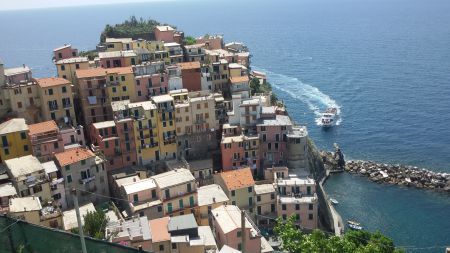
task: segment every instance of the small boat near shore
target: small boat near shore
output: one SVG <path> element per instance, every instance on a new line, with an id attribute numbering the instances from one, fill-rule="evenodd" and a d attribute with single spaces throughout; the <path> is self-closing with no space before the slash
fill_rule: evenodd
<path id="1" fill-rule="evenodd" d="M 322 127 L 330 127 L 335 125 L 336 123 L 337 112 L 337 108 L 331 107 L 333 108 L 328 108 L 323 112 L 321 117 L 320 120 Z"/>
<path id="2" fill-rule="evenodd" d="M 330 202 L 335 205 L 339 204 L 339 203 L 336 199 L 332 198 L 329 198 Z"/>
<path id="3" fill-rule="evenodd" d="M 357 230 L 362 230 L 363 228 L 360 223 L 356 222 L 357 221 L 348 220 L 347 222 L 350 229 Z"/>

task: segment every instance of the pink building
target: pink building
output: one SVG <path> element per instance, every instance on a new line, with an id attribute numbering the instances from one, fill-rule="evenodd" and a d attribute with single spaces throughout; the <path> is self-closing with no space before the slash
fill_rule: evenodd
<path id="1" fill-rule="evenodd" d="M 66 45 L 66 43 L 64 46 L 57 48 L 53 50 L 54 56 L 54 60 L 57 61 L 64 59 L 70 58 L 78 56 L 78 49 L 72 48 L 70 44 Z"/>
<path id="2" fill-rule="evenodd" d="M 181 72 L 183 87 L 184 88 L 191 92 L 192 91 L 200 91 L 201 89 L 201 69 L 200 62 L 185 62 L 183 63 L 178 63 L 177 65 L 181 67 Z"/>
<path id="3" fill-rule="evenodd" d="M 171 42 L 175 42 L 174 35 L 175 33 L 175 29 L 169 26 L 156 26 L 154 30 L 155 38 L 158 41 Z"/>
<path id="4" fill-rule="evenodd" d="M 223 171 L 226 171 L 239 168 L 240 167 L 250 167 L 255 175 L 260 168 L 259 140 L 258 135 L 239 135 L 237 136 L 227 136 L 222 137 L 221 145 L 222 163 L 222 167 Z"/>
<path id="5" fill-rule="evenodd" d="M 164 66 L 164 62 L 161 61 L 157 62 L 148 62 L 133 66 L 133 72 L 135 76 L 136 84 L 136 102 L 146 101 L 152 96 L 158 95 L 167 94 L 168 90 L 169 76 L 165 70 Z"/>
<path id="6" fill-rule="evenodd" d="M 163 209 L 158 190 L 155 181 L 151 178 L 141 179 L 135 179 L 131 182 L 123 184 L 120 189 L 121 197 L 128 200 L 128 202 L 122 204 L 122 205 L 128 213 L 129 216 L 139 215 L 140 216 L 145 216 L 150 219 L 154 219 L 163 217 Z"/>
<path id="7" fill-rule="evenodd" d="M 247 215 L 245 219 L 245 234 L 242 236 L 241 225 L 241 210 L 236 205 L 223 205 L 216 208 L 211 211 L 213 228 L 219 249 L 226 245 L 232 248 L 242 251 L 242 237 L 245 236 L 246 244 L 245 252 L 252 253 L 260 253 L 262 248 L 261 241 L 261 236 L 260 232 Z"/>
<path id="8" fill-rule="evenodd" d="M 218 49 L 222 49 L 224 45 L 223 38 L 223 37 L 219 35 L 214 35 L 216 36 L 201 37 L 197 38 L 196 41 L 197 44 L 202 44 L 204 43 L 206 48 L 211 50 Z"/>
<path id="9" fill-rule="evenodd" d="M 32 80 L 32 73 L 30 68 L 24 64 L 23 66 L 19 67 L 10 68 L 4 69 L 5 80 L 6 84 L 18 84 L 22 82 L 26 83 Z"/>
<path id="10" fill-rule="evenodd" d="M 281 165 L 285 163 L 287 156 L 287 135 L 292 129 L 292 123 L 289 116 L 281 115 L 272 115 L 272 117 L 262 118 L 257 125 L 257 131 L 260 137 L 261 144 L 260 147 L 261 155 L 261 159 L 263 162 L 263 168 L 274 166 L 272 165 Z"/>
<path id="11" fill-rule="evenodd" d="M 55 121 L 51 120 L 45 122 L 29 125 L 29 137 L 32 145 L 33 155 L 37 157 L 41 162 L 49 161 L 53 159 L 55 153 L 64 152 L 64 142 L 58 127 Z"/>
<path id="12" fill-rule="evenodd" d="M 92 143 L 91 146 L 92 150 L 97 153 L 101 152 L 107 160 L 106 165 L 107 171 L 110 171 L 122 168 L 136 165 L 137 158 L 135 141 L 133 129 L 133 123 L 131 118 L 127 118 L 115 121 L 108 121 L 93 123 L 89 130 L 90 130 L 90 139 Z"/>
<path id="13" fill-rule="evenodd" d="M 291 216 L 294 216 L 297 224 L 303 229 L 308 230 L 312 230 L 318 228 L 318 199 L 316 193 L 316 189 L 315 180 L 308 178 L 301 178 L 294 176 L 288 176 L 280 179 L 275 173 L 275 185 L 277 189 L 278 196 L 277 197 L 277 216 L 286 219 Z M 290 171 L 291 175 L 299 174 L 295 171 Z"/>

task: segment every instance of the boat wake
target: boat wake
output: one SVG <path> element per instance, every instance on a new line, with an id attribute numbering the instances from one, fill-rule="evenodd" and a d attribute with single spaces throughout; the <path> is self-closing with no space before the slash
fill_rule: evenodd
<path id="1" fill-rule="evenodd" d="M 302 81 L 297 78 L 275 73 L 262 69 L 257 69 L 266 73 L 268 78 L 268 82 L 272 83 L 272 87 L 276 89 L 286 93 L 293 98 L 302 102 L 306 104 L 310 110 L 314 112 L 315 116 L 315 121 L 318 126 L 323 125 L 320 119 L 323 111 L 324 111 L 328 108 L 337 108 L 337 118 L 336 125 L 339 125 L 342 121 L 342 117 L 340 107 L 336 101 L 326 94 L 322 93 L 318 88 L 302 82 Z"/>

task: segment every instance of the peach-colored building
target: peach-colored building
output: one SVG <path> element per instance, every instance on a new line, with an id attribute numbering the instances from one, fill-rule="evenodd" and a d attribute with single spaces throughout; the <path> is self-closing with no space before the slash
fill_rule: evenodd
<path id="1" fill-rule="evenodd" d="M 223 38 L 221 35 L 215 35 L 213 36 L 205 36 L 197 38 L 196 39 L 196 43 L 201 44 L 205 44 L 205 46 L 206 48 L 211 50 L 218 49 L 222 49 L 224 45 Z"/>
<path id="2" fill-rule="evenodd" d="M 274 165 L 284 165 L 287 157 L 287 135 L 292 129 L 293 125 L 289 116 L 281 115 L 274 115 L 270 118 L 261 119 L 257 125 L 257 131 L 259 134 L 261 143 L 260 147 L 262 160 L 264 161 L 264 167 L 270 167 Z"/>
<path id="3" fill-rule="evenodd" d="M 110 171 L 126 167 L 130 167 L 136 165 L 137 158 L 136 153 L 136 147 L 134 137 L 132 118 L 125 118 L 125 119 L 93 123 L 91 128 L 89 129 L 90 133 L 91 147 L 94 152 L 100 152 L 106 159 L 106 165 L 107 171 Z"/>
<path id="4" fill-rule="evenodd" d="M 129 216 L 137 215 L 141 216 L 145 216 L 150 219 L 154 219 L 158 218 L 163 217 L 164 213 L 163 211 L 162 202 L 160 199 L 160 191 L 158 191 L 155 181 L 152 178 L 140 179 L 133 177 L 132 182 L 125 183 L 121 185 L 120 193 L 122 198 L 128 199 L 128 203 L 122 203 Z"/>
<path id="5" fill-rule="evenodd" d="M 211 210 L 212 216 L 213 229 L 219 248 L 225 245 L 227 245 L 232 248 L 242 251 L 242 237 L 245 237 L 246 243 L 245 252 L 252 253 L 261 253 L 261 233 L 248 216 L 245 217 L 245 231 L 242 235 L 241 216 L 242 214 L 240 208 L 234 205 L 223 205 Z"/>
<path id="6" fill-rule="evenodd" d="M 222 167 L 223 171 L 226 171 L 239 168 L 240 167 L 247 166 L 251 167 L 252 171 L 256 175 L 257 171 L 260 167 L 259 150 L 260 143 L 258 135 L 244 135 L 242 134 L 237 136 L 223 136 L 220 144 L 222 157 Z"/>
<path id="7" fill-rule="evenodd" d="M 252 214 L 255 201 L 254 200 L 255 195 L 254 190 L 255 182 L 252 175 L 250 168 L 244 168 L 220 173 L 214 175 L 214 183 L 220 185 L 228 197 L 232 205 L 235 205 L 244 210 L 248 210 Z"/>
<path id="8" fill-rule="evenodd" d="M 166 216 L 158 219 L 154 219 L 149 221 L 150 229 L 152 232 L 152 248 L 154 252 L 167 253 L 171 253 L 171 236 L 168 230 L 168 226 L 170 218 L 170 217 Z"/>
<path id="9" fill-rule="evenodd" d="M 188 90 L 189 91 L 200 91 L 201 89 L 201 69 L 200 62 L 196 61 L 198 62 L 189 62 L 179 63 L 176 65 L 180 66 L 183 85 L 183 88 Z"/>
<path id="10" fill-rule="evenodd" d="M 31 143 L 33 154 L 35 156 L 42 162 L 49 161 L 53 159 L 54 154 L 64 151 L 64 143 L 60 131 L 54 120 L 43 122 L 29 125 L 29 136 Z"/>
<path id="11" fill-rule="evenodd" d="M 286 219 L 291 216 L 295 216 L 296 222 L 302 229 L 311 230 L 318 228 L 318 199 L 316 193 L 316 188 L 315 181 L 310 178 L 300 178 L 295 175 L 299 174 L 295 170 L 288 173 L 291 175 L 284 178 L 279 178 L 275 176 L 275 185 L 278 194 L 277 199 L 277 216 Z"/>
<path id="12" fill-rule="evenodd" d="M 115 51 L 103 52 L 99 53 L 99 66 L 103 68 L 108 68 L 127 67 L 139 64 L 137 54 L 132 50 L 128 50 L 126 51 Z"/>
<path id="13" fill-rule="evenodd" d="M 78 49 L 72 48 L 73 47 L 69 44 L 65 44 L 65 45 L 60 47 L 53 50 L 54 56 L 54 60 L 57 61 L 64 59 L 70 58 L 78 56 Z"/>
<path id="14" fill-rule="evenodd" d="M 139 102 L 146 101 L 152 96 L 167 94 L 168 90 L 168 86 L 169 78 L 168 74 L 164 71 L 164 62 L 161 61 L 157 62 L 147 62 L 133 67 L 136 83 L 136 101 L 133 102 Z"/>
<path id="15" fill-rule="evenodd" d="M 175 42 L 174 36 L 175 32 L 175 29 L 169 26 L 156 26 L 154 30 L 155 39 L 158 41 L 171 42 Z"/>
<path id="16" fill-rule="evenodd" d="M 274 187 L 271 183 L 269 184 L 262 184 L 254 186 L 255 190 L 256 200 L 255 204 L 256 208 L 256 223 L 260 226 L 267 226 L 271 225 L 271 226 L 275 224 L 274 220 L 277 218 L 276 204 L 277 204 L 276 192 Z"/>

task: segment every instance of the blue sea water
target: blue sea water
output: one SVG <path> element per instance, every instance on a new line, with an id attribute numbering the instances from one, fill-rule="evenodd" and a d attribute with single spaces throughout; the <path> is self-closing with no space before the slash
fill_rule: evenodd
<path id="1" fill-rule="evenodd" d="M 120 5 L 78 7 L 0 12 L 0 57 L 8 67 L 25 63 L 32 67 L 35 77 L 54 75 L 55 69 L 51 61 L 52 49 L 68 42 L 81 50 L 92 49 L 98 41 L 99 35 L 105 24 L 119 22 L 131 15 L 149 17 L 176 25 L 188 35 L 196 35 L 222 33 L 227 41 L 241 41 L 247 44 L 252 53 L 252 65 L 254 69 L 266 71 L 276 93 L 283 99 L 296 122 L 307 125 L 311 136 L 319 148 L 329 149 L 337 142 L 346 154 L 347 159 L 364 159 L 383 162 L 408 164 L 450 173 L 450 133 L 448 127 L 450 120 L 450 0 L 344 0 L 212 1 L 187 0 Z M 357 176 L 341 175 L 329 179 L 326 189 L 340 201 L 338 209 L 345 219 L 350 218 L 361 221 L 368 230 L 380 230 L 394 238 L 397 245 L 409 246 L 408 251 L 425 252 L 443 252 L 444 245 L 450 245 L 450 199 L 448 195 L 375 184 Z M 325 131 L 314 123 L 319 112 L 329 106 L 340 107 L 341 118 L 339 126 Z"/>

